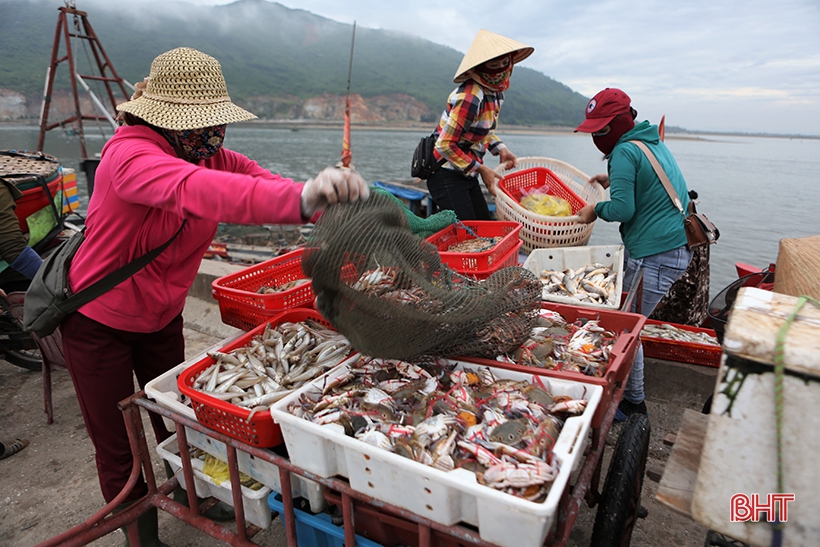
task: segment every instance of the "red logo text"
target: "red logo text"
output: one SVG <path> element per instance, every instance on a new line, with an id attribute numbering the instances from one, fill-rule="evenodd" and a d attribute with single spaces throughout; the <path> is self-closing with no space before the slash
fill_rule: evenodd
<path id="1" fill-rule="evenodd" d="M 795 500 L 795 494 L 789 493 L 767 494 L 763 500 L 759 494 L 750 495 L 739 493 L 731 497 L 730 504 L 730 522 L 745 522 L 749 521 L 756 522 L 763 520 L 769 522 L 788 522 L 788 504 Z M 760 517 L 765 514 L 765 518 Z"/>

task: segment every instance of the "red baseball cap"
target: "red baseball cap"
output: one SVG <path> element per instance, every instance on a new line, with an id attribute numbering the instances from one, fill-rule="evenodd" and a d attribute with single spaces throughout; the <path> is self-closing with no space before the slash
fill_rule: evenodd
<path id="1" fill-rule="evenodd" d="M 613 88 L 606 88 L 595 95 L 588 103 L 586 109 L 586 120 L 575 129 L 575 132 L 582 132 L 593 133 L 599 131 L 607 125 L 618 115 L 630 111 L 631 98 L 619 89 Z"/>

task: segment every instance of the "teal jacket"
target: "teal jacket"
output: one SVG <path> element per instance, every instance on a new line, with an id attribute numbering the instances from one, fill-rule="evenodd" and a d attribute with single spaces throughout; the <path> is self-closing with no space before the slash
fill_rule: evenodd
<path id="1" fill-rule="evenodd" d="M 684 227 L 684 217 L 673 203 L 644 153 L 636 145 L 626 142 L 632 140 L 642 140 L 657 158 L 678 194 L 686 212 L 689 200 L 686 182 L 672 154 L 660 139 L 657 127 L 644 120 L 621 137 L 612 152 L 607 156 L 610 185 L 610 200 L 599 202 L 595 207 L 596 214 L 605 221 L 620 222 L 620 231 L 623 243 L 632 258 L 640 258 L 672 250 L 687 243 Z"/>

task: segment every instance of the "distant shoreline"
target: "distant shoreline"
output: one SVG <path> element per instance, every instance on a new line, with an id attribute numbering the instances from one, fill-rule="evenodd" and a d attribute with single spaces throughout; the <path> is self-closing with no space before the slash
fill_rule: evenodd
<path id="1" fill-rule="evenodd" d="M 746 133 L 694 131 L 682 132 L 671 131 L 667 129 L 665 137 L 669 139 L 701 140 L 708 141 L 710 137 L 747 137 L 793 139 L 820 140 L 820 135 L 798 135 L 755 133 Z M 248 122 L 240 122 L 239 126 L 260 126 L 291 130 L 308 129 L 324 129 L 341 128 L 343 124 L 341 120 L 330 120 L 326 121 L 312 120 L 279 120 L 262 119 Z M 525 135 L 576 135 L 573 127 L 559 126 L 518 126 L 501 124 L 497 130 L 498 134 Z M 423 134 L 432 128 L 432 123 L 412 122 L 374 123 L 375 124 L 353 122 L 350 130 L 397 131 L 418 131 Z M 0 120 L 0 126 L 11 125 L 18 125 L 37 126 L 38 122 L 31 120 Z M 578 133 L 579 138 L 586 135 L 582 133 Z"/>

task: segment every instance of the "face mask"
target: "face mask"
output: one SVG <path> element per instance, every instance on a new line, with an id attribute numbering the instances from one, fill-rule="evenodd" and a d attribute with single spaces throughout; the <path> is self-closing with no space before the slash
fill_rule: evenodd
<path id="1" fill-rule="evenodd" d="M 609 130 L 606 134 L 592 135 L 593 144 L 605 155 L 609 155 L 613 150 L 617 142 L 623 135 L 634 127 L 634 121 L 630 112 L 617 115 L 609 124 Z"/>
<path id="2" fill-rule="evenodd" d="M 216 154 L 222 146 L 225 137 L 226 125 L 209 127 L 189 130 L 172 131 L 174 130 L 161 129 L 163 135 L 166 139 L 177 150 L 183 154 L 186 160 L 194 162 L 210 158 Z"/>
<path id="3" fill-rule="evenodd" d="M 498 72 L 487 72 L 482 70 L 474 69 L 473 73 L 477 82 L 484 87 L 494 91 L 502 92 L 509 88 L 512 71 L 512 64 L 507 68 Z"/>

